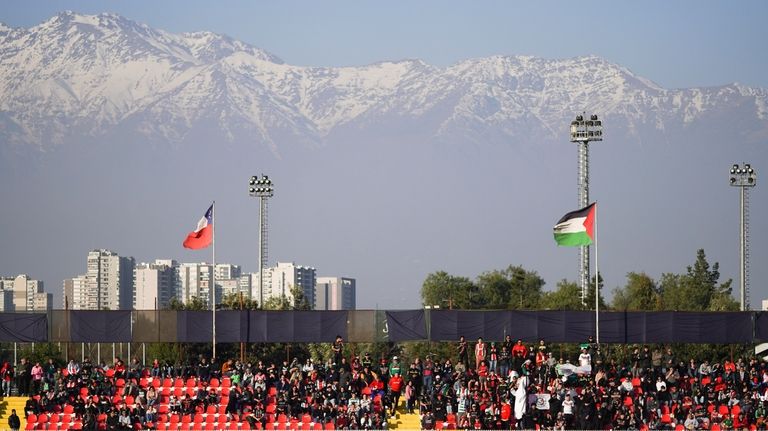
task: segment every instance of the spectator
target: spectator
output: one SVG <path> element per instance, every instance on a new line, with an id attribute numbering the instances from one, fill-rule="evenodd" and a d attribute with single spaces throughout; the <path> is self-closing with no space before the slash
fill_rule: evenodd
<path id="1" fill-rule="evenodd" d="M 15 409 L 12 409 L 11 414 L 8 419 L 8 425 L 11 430 L 12 431 L 17 431 L 19 430 L 21 426 L 21 422 L 19 417 L 17 414 Z"/>
<path id="2" fill-rule="evenodd" d="M 475 346 L 475 368 L 479 367 L 481 362 L 485 361 L 487 353 L 486 345 L 481 336 L 477 342 Z"/>
<path id="3" fill-rule="evenodd" d="M 0 368 L 0 381 L 2 385 L 2 396 L 7 397 L 11 396 L 11 389 L 12 383 L 14 376 L 13 368 L 11 364 L 7 361 L 3 363 L 2 368 Z"/>

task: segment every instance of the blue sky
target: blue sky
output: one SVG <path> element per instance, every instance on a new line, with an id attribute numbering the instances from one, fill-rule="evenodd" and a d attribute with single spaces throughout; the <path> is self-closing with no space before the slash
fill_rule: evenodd
<path id="1" fill-rule="evenodd" d="M 242 1 L 24 1 L 4 1 L 0 21 L 12 26 L 32 26 L 63 10 L 87 13 L 114 12 L 151 26 L 174 32 L 208 30 L 223 33 L 268 50 L 291 64 L 328 66 L 359 65 L 378 61 L 417 58 L 438 66 L 445 66 L 467 58 L 495 55 L 530 55 L 548 58 L 562 58 L 592 54 L 602 56 L 668 88 L 720 85 L 732 82 L 768 88 L 768 50 L 764 45 L 768 38 L 768 1 L 594 1 L 570 2 L 538 1 L 387 1 L 284 1 L 264 2 Z"/>

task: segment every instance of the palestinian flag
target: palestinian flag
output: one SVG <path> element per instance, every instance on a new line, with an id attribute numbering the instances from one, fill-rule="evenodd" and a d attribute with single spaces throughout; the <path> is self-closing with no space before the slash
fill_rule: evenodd
<path id="1" fill-rule="evenodd" d="M 596 203 L 593 203 L 585 208 L 567 213 L 560 219 L 554 227 L 554 238 L 558 245 L 563 246 L 583 246 L 592 244 L 594 237 L 594 222 Z"/>

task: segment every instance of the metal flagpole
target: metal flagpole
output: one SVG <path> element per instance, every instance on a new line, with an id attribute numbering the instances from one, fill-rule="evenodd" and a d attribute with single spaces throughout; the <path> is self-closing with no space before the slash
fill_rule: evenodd
<path id="1" fill-rule="evenodd" d="M 595 208 L 594 233 L 595 239 L 594 243 L 595 251 L 594 255 L 595 265 L 595 311 L 596 333 L 596 344 L 599 345 L 599 281 L 598 258 L 598 206 L 596 201 L 595 203 Z"/>
<path id="2" fill-rule="evenodd" d="M 212 215 L 211 219 L 212 223 L 212 273 L 213 271 L 212 280 L 212 285 L 209 290 L 212 296 L 212 358 L 216 358 L 216 284 L 215 251 L 215 232 L 216 228 L 215 215 L 215 201 L 213 201 L 212 208 Z"/>

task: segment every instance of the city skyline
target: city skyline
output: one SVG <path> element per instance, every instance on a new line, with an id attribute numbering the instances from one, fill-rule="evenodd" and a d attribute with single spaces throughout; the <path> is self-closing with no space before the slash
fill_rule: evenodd
<path id="1" fill-rule="evenodd" d="M 215 271 L 217 304 L 228 294 L 242 292 L 246 294 L 246 299 L 256 300 L 260 297 L 256 281 L 258 273 L 243 271 L 239 265 L 223 262 L 216 263 L 213 270 L 211 262 L 179 262 L 174 259 L 155 259 L 151 262 L 137 262 L 132 256 L 122 256 L 113 250 L 97 249 L 89 252 L 86 261 L 87 273 L 61 280 L 61 309 L 85 310 L 120 309 L 167 309 L 173 297 L 184 305 L 195 299 L 211 304 L 209 280 Z M 292 262 L 277 262 L 272 266 L 265 267 L 269 275 L 265 277 L 265 301 L 283 296 L 293 302 L 292 289 L 297 287 L 303 291 L 304 298 L 313 310 L 356 309 L 355 279 L 347 276 L 320 276 L 321 282 L 315 282 L 315 268 L 296 264 Z M 43 282 L 22 274 L 15 277 L 0 277 L 0 293 L 15 292 L 2 298 L 18 311 L 38 309 L 31 307 L 36 299 L 24 292 L 39 292 L 49 298 L 56 290 L 43 292 Z M 319 284 L 323 284 L 322 308 L 314 296 Z M 130 291 L 121 290 L 127 281 L 125 270 L 130 272 Z M 19 290 L 20 277 L 25 284 L 33 283 L 31 287 Z M 51 299 L 47 299 L 43 308 L 53 308 Z M 14 305 L 14 301 L 25 304 L 30 303 L 24 306 Z M 333 285 L 337 279 L 339 285 L 343 283 L 344 287 Z"/>

